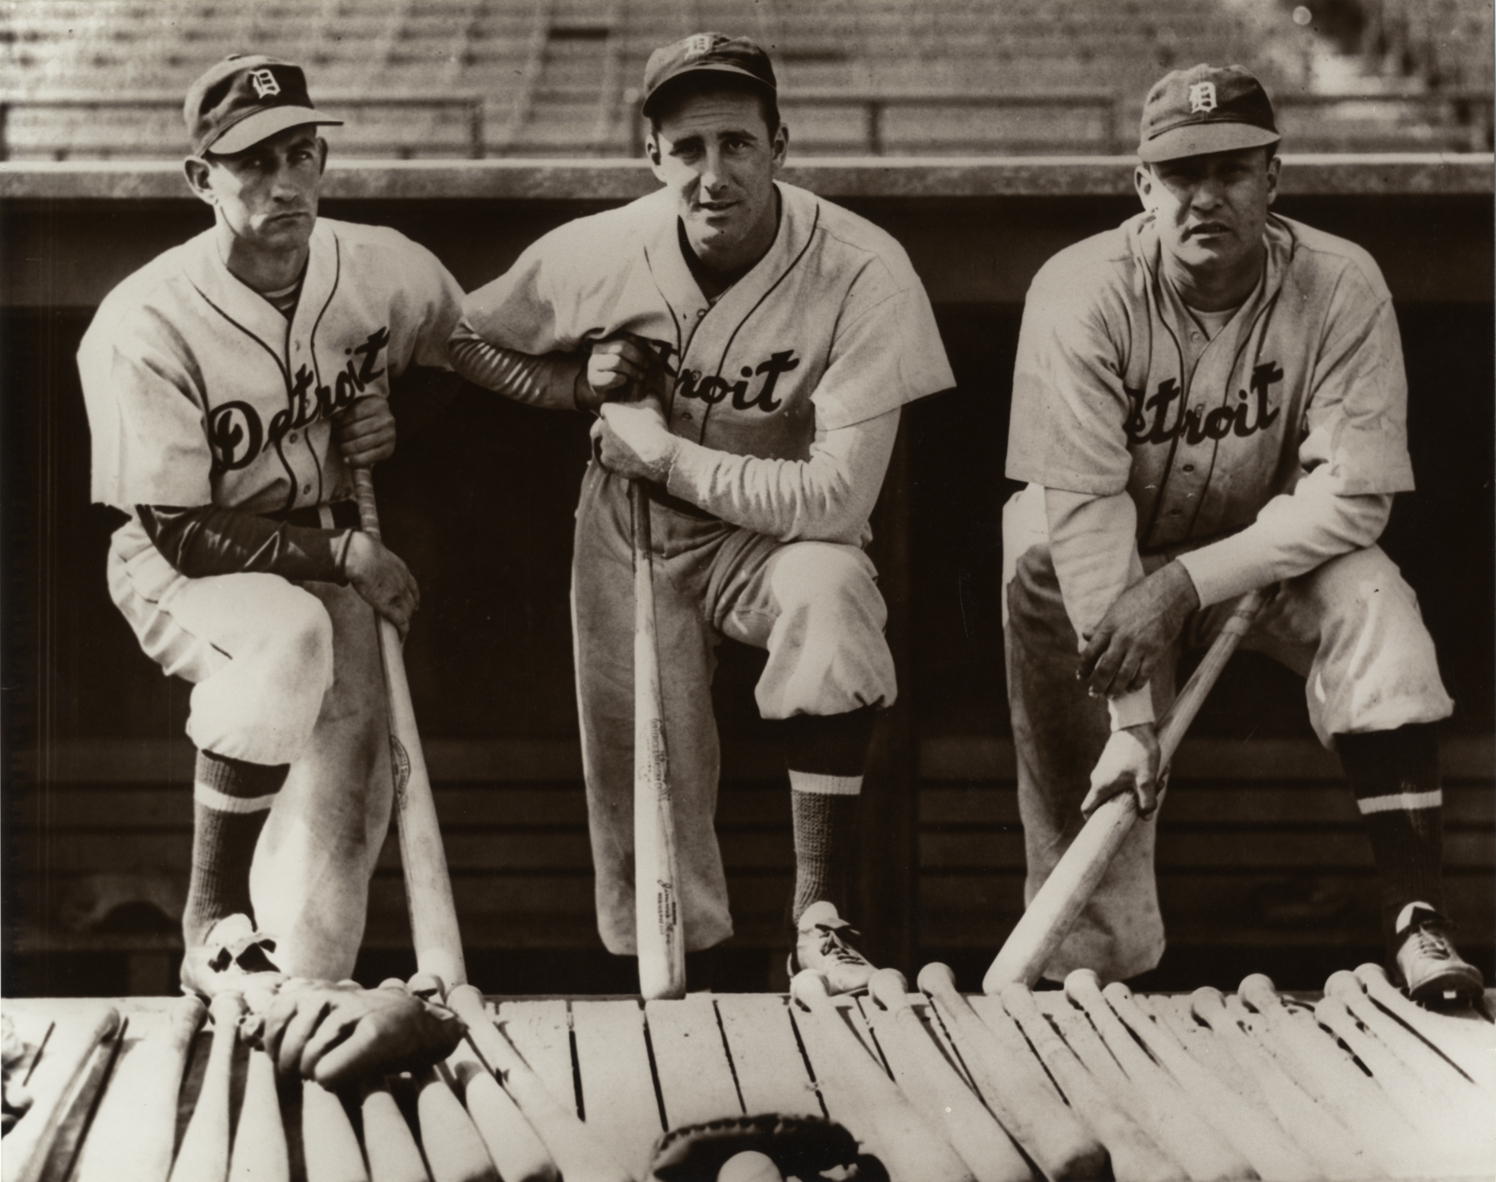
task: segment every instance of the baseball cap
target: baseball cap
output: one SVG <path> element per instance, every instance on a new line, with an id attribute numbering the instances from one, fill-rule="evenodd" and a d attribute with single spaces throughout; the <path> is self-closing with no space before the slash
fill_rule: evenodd
<path id="1" fill-rule="evenodd" d="M 342 121 L 317 112 L 310 99 L 303 70 L 296 65 L 265 55 L 245 56 L 234 54 L 214 65 L 191 85 L 183 109 L 193 155 L 212 149 L 219 154 L 232 155 L 288 128 L 304 124 L 341 125 Z"/>
<path id="2" fill-rule="evenodd" d="M 1153 86 L 1145 99 L 1140 126 L 1139 158 L 1148 163 L 1273 144 L 1280 139 L 1270 100 L 1258 79 L 1241 66 L 1215 67 L 1203 64 L 1170 73 Z"/>
<path id="3" fill-rule="evenodd" d="M 772 65 L 766 52 L 754 42 L 746 38 L 728 36 L 717 31 L 694 34 L 670 45 L 656 49 L 649 57 L 644 73 L 642 110 L 647 117 L 663 87 L 686 74 L 705 71 L 736 75 L 750 79 L 777 97 L 777 85 Z"/>

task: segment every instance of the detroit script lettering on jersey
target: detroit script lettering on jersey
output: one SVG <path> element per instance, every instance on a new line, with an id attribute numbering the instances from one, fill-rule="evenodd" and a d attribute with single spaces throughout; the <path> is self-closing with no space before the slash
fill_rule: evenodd
<path id="1" fill-rule="evenodd" d="M 209 416 L 208 433 L 216 472 L 235 471 L 249 466 L 267 447 L 277 447 L 289 431 L 300 430 L 347 407 L 376 380 L 385 374 L 386 368 L 380 365 L 381 355 L 390 341 L 388 326 L 380 326 L 359 345 L 345 348 L 346 366 L 336 374 L 331 385 L 317 383 L 313 372 L 304 362 L 287 385 L 287 406 L 272 415 L 267 430 L 254 406 L 244 401 L 227 402 L 215 408 Z"/>
<path id="2" fill-rule="evenodd" d="M 674 393 L 681 398 L 698 400 L 712 407 L 731 396 L 731 404 L 735 409 L 745 411 L 753 409 L 770 414 L 782 405 L 782 400 L 774 396 L 780 376 L 799 368 L 800 362 L 793 348 L 776 351 L 756 365 L 739 366 L 740 381 L 732 381 L 719 375 L 705 375 L 702 371 L 691 369 L 678 370 L 672 363 L 673 345 L 665 341 L 649 340 L 650 344 L 659 355 L 668 376 L 675 380 Z M 762 379 L 750 394 L 750 387 L 755 377 Z"/>
<path id="3" fill-rule="evenodd" d="M 1269 387 L 1284 380 L 1283 369 L 1275 362 L 1269 361 L 1254 366 L 1249 383 L 1250 390 L 1237 390 L 1237 404 L 1226 403 L 1202 414 L 1199 408 L 1184 406 L 1179 381 L 1173 377 L 1160 381 L 1151 397 L 1146 390 L 1123 386 L 1131 408 L 1123 426 L 1130 445 L 1169 443 L 1182 435 L 1189 444 L 1196 445 L 1207 440 L 1221 440 L 1230 435 L 1247 438 L 1271 426 L 1281 413 L 1281 408 L 1271 405 Z M 1180 405 L 1169 426 L 1171 409 L 1177 401 Z"/>

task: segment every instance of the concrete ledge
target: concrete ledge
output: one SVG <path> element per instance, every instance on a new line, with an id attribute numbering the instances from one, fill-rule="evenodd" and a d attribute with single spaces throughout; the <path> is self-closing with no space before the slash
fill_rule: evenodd
<path id="1" fill-rule="evenodd" d="M 809 158 L 790 163 L 783 178 L 831 198 L 952 198 L 1129 195 L 1132 191 L 1132 156 L 1092 157 L 925 158 L 853 157 Z M 382 161 L 333 158 L 323 196 L 341 200 L 383 199 L 628 200 L 653 190 L 657 183 L 642 162 L 630 160 L 580 160 Z M 1496 190 L 1495 157 L 1489 153 L 1460 154 L 1285 155 L 1282 191 L 1288 195 L 1490 195 Z M 167 161 L 0 162 L 0 200 L 194 200 L 187 190 L 179 162 Z"/>

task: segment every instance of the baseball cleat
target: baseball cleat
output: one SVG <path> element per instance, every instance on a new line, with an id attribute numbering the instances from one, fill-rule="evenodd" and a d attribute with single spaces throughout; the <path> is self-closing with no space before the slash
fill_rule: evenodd
<path id="1" fill-rule="evenodd" d="M 1454 947 L 1448 936 L 1453 924 L 1436 910 L 1424 903 L 1407 904 L 1399 916 L 1397 927 L 1398 944 L 1394 959 L 1397 974 L 1411 999 L 1421 1001 L 1437 1000 L 1451 996 L 1481 992 L 1485 984 L 1480 970 L 1464 961 Z"/>
<path id="2" fill-rule="evenodd" d="M 790 978 L 801 970 L 810 969 L 820 972 L 826 979 L 828 993 L 835 994 L 865 992 L 872 976 L 878 969 L 847 941 L 860 935 L 838 913 L 834 904 L 823 900 L 814 903 L 803 912 L 797 924 L 796 948 L 789 958 L 787 968 Z"/>
<path id="3" fill-rule="evenodd" d="M 252 921 L 242 913 L 216 920 L 202 945 L 186 948 L 179 977 L 184 991 L 192 992 L 210 1000 L 219 993 L 229 991 L 244 993 L 267 992 L 272 994 L 285 978 L 274 958 L 275 940 L 255 930 Z"/>

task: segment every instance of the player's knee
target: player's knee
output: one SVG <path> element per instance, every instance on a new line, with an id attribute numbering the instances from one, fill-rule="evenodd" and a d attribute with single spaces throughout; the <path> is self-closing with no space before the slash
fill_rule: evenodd
<path id="1" fill-rule="evenodd" d="M 292 588 L 294 594 L 284 597 L 283 613 L 276 623 L 276 674 L 298 688 L 331 683 L 333 668 L 333 624 L 326 610 L 317 598 L 299 588 Z"/>
<path id="2" fill-rule="evenodd" d="M 1415 592 L 1402 576 L 1400 570 L 1379 548 L 1371 547 L 1341 555 L 1323 564 L 1308 576 L 1311 593 L 1320 607 L 1323 631 L 1328 635 L 1338 631 L 1386 633 L 1396 635 L 1409 630 L 1420 633 L 1426 632 Z"/>
<path id="3" fill-rule="evenodd" d="M 846 617 L 875 618 L 880 629 L 886 619 L 886 609 L 877 587 L 871 562 L 862 551 L 854 547 L 829 543 L 810 542 L 796 544 L 786 548 L 776 565 L 772 583 L 774 594 L 782 612 L 802 613 L 814 618 L 842 619 Z"/>

